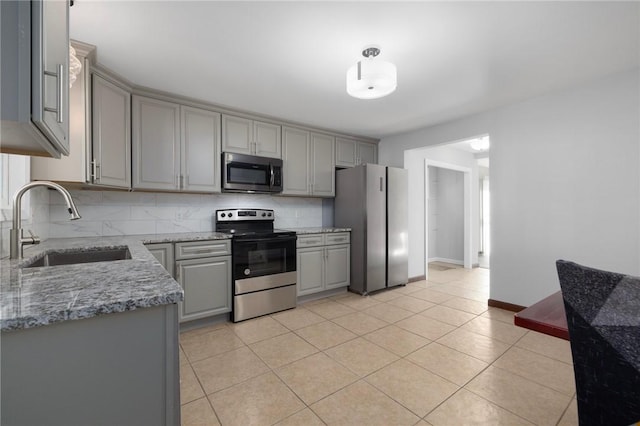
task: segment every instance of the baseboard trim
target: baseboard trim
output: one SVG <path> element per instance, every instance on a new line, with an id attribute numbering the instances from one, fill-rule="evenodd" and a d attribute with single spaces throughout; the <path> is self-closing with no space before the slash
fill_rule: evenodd
<path id="1" fill-rule="evenodd" d="M 419 275 L 421 276 L 417 276 L 408 278 L 408 282 L 414 282 L 426 280 L 426 275 Z"/>
<path id="2" fill-rule="evenodd" d="M 527 307 L 523 306 L 506 302 L 496 300 L 492 299 L 488 299 L 488 306 L 502 309 L 514 312 L 519 312 L 526 308 Z"/>
<path id="3" fill-rule="evenodd" d="M 464 262 L 456 259 L 452 259 L 439 257 L 433 257 L 435 258 L 430 258 L 428 259 L 428 263 L 433 262 L 441 262 L 464 266 Z"/>

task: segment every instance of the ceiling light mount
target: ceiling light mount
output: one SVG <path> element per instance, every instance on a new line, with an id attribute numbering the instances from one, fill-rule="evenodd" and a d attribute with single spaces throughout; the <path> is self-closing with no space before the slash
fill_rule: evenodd
<path id="1" fill-rule="evenodd" d="M 348 69 L 346 85 L 348 94 L 359 99 L 374 99 L 383 97 L 392 93 L 397 88 L 397 73 L 396 66 L 390 62 L 386 62 L 375 58 L 381 53 L 381 49 L 376 46 L 368 46 L 361 52 L 364 58 Z"/>
<path id="2" fill-rule="evenodd" d="M 373 46 L 365 48 L 362 52 L 362 55 L 367 58 L 371 57 L 375 57 L 379 55 L 380 53 L 380 49 L 377 47 Z"/>

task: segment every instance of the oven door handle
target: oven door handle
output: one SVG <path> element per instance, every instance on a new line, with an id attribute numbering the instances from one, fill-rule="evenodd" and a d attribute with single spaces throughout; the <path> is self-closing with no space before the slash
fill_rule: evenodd
<path id="1" fill-rule="evenodd" d="M 234 241 L 235 244 L 250 243 L 258 242 L 273 241 L 281 242 L 286 241 L 296 241 L 297 236 L 290 236 L 275 236 L 260 238 L 252 238 L 237 240 Z"/>

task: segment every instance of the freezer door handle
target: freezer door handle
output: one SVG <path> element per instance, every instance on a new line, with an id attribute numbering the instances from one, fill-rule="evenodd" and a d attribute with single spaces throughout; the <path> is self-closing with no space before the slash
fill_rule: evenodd
<path id="1" fill-rule="evenodd" d="M 384 190 L 384 188 L 383 177 L 378 178 L 380 179 L 380 192 L 383 192 Z"/>

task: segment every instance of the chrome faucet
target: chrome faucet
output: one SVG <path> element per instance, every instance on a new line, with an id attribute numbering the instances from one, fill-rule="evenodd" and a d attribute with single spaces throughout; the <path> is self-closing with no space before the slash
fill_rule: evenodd
<path id="1" fill-rule="evenodd" d="M 32 237 L 26 238 L 23 237 L 23 231 L 21 227 L 21 200 L 23 195 L 30 189 L 38 186 L 42 186 L 57 190 L 63 197 L 67 205 L 71 220 L 76 220 L 81 218 L 81 217 L 69 192 L 63 187 L 56 183 L 48 181 L 35 181 L 26 184 L 17 191 L 13 197 L 13 225 L 10 231 L 10 259 L 21 259 L 23 256 L 23 245 L 40 244 L 40 238 L 30 233 Z"/>

